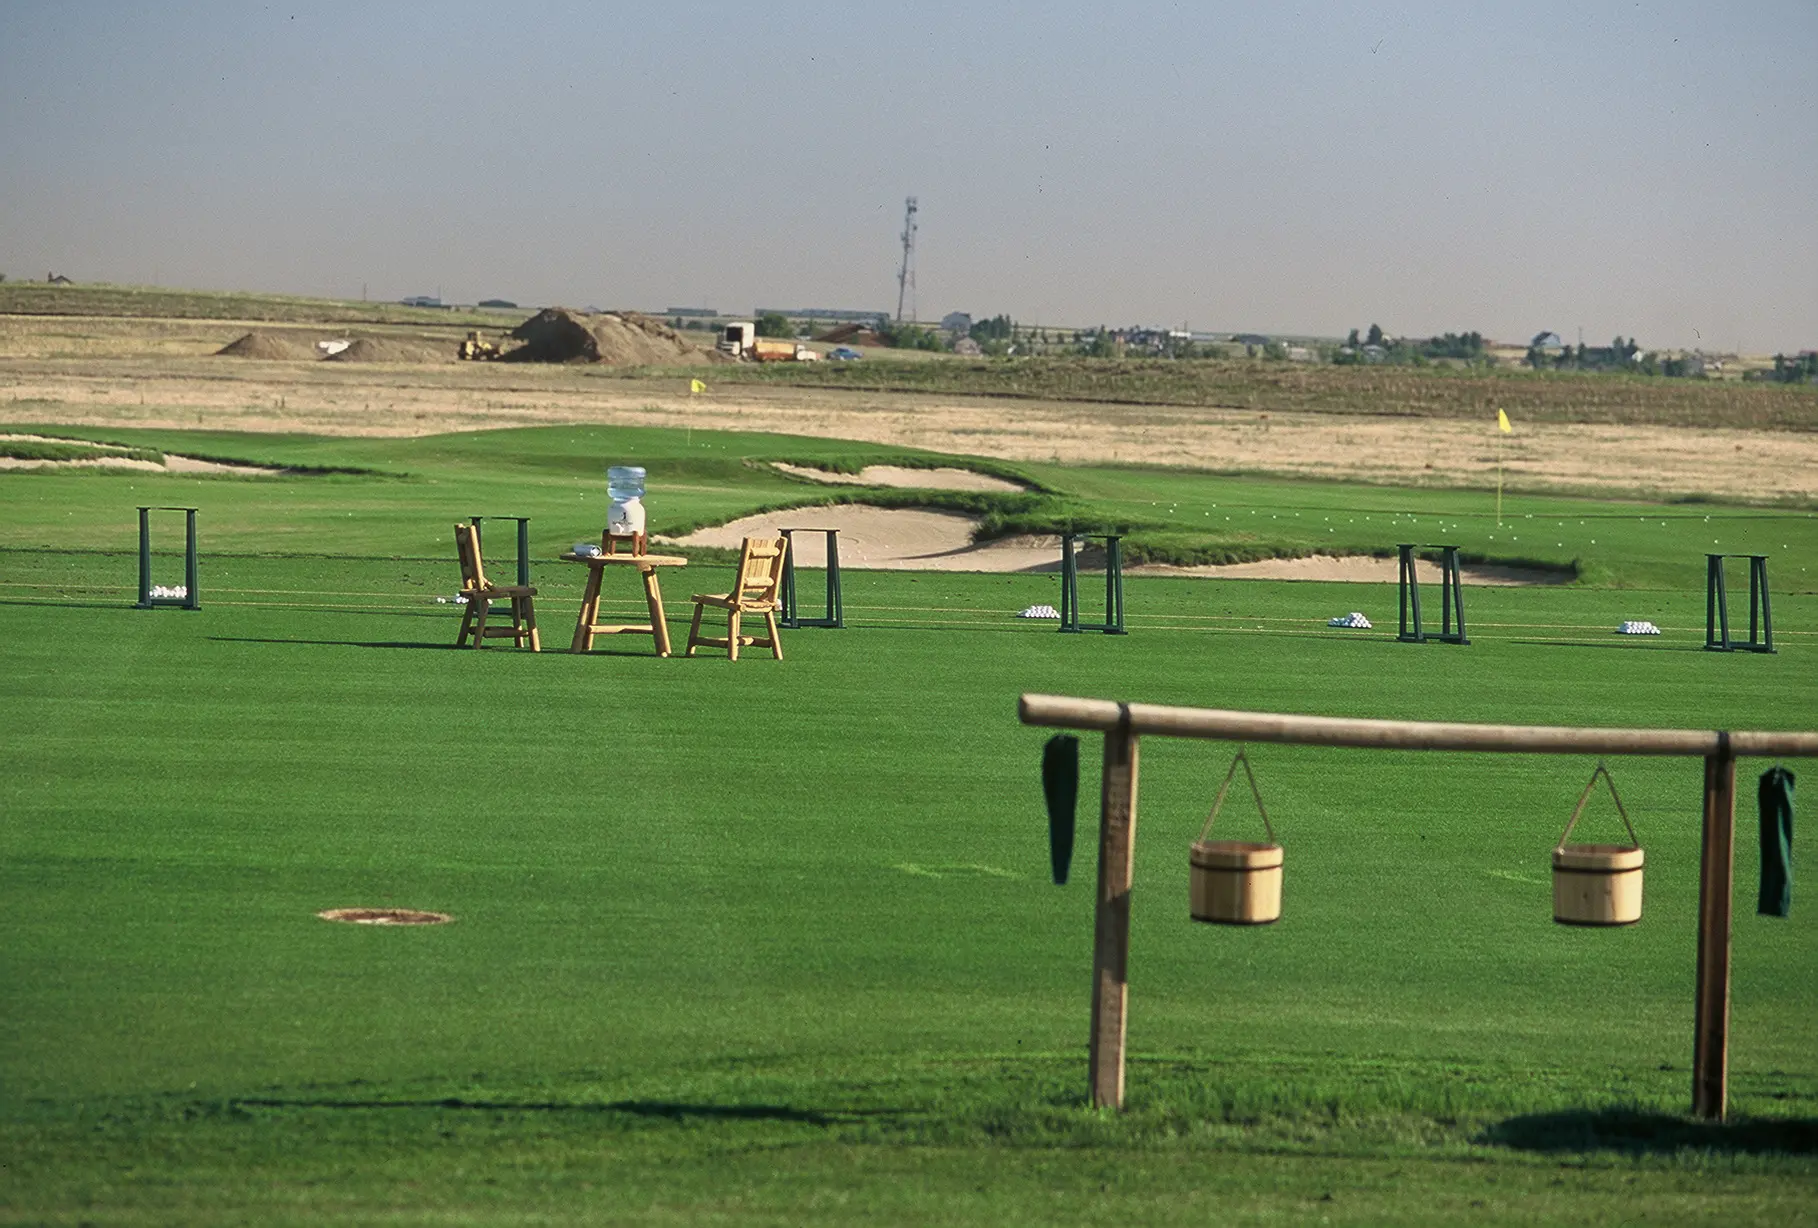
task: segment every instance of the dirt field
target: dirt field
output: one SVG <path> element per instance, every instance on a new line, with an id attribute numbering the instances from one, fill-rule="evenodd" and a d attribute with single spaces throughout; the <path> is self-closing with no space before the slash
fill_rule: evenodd
<path id="1" fill-rule="evenodd" d="M 1708 496 L 1731 501 L 1818 501 L 1818 431 L 1610 423 L 1608 403 L 1577 421 L 1529 422 L 1516 416 L 1514 435 L 1499 436 L 1492 417 L 1403 416 L 1388 402 L 1360 405 L 1356 414 L 1174 404 L 1137 404 L 930 392 L 883 392 L 722 381 L 707 373 L 708 392 L 690 396 L 687 375 L 662 378 L 609 377 L 582 365 L 280 361 L 220 357 L 214 352 L 250 331 L 243 319 L 0 315 L 0 430 L 9 424 L 172 427 L 374 435 L 401 435 L 578 422 L 751 430 L 891 443 L 1018 461 L 1151 464 L 1416 486 L 1494 486 L 1500 459 L 1506 489 L 1663 497 Z M 394 345 L 438 346 L 450 354 L 462 328 L 451 322 L 438 328 L 417 324 L 367 324 L 358 331 Z M 327 325 L 293 321 L 256 327 L 310 350 Z M 1623 383 L 1595 384 L 1598 398 L 1622 397 Z"/>
<path id="2" fill-rule="evenodd" d="M 1491 422 L 1275 413 L 1200 407 L 1143 406 L 730 385 L 690 397 L 684 380 L 600 380 L 575 369 L 452 364 L 430 368 L 384 364 L 274 363 L 206 358 L 0 359 L 0 424 L 79 424 L 394 435 L 578 422 L 753 430 L 864 440 L 1026 461 L 1147 463 L 1408 485 L 1487 486 L 1494 484 L 1500 439 Z M 1750 501 L 1818 499 L 1818 434 L 1644 426 L 1520 423 L 1500 443 L 1507 489 L 1669 497 L 1695 495 Z"/>

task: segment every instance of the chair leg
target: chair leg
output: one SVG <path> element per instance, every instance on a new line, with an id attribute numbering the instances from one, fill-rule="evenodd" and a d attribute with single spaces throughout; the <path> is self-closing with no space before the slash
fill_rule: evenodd
<path id="1" fill-rule="evenodd" d="M 769 642 L 775 660 L 781 661 L 783 657 L 777 620 L 775 610 L 766 610 L 765 615 L 769 638 Z"/>
<path id="2" fill-rule="evenodd" d="M 528 596 L 518 599 L 522 604 L 519 613 L 523 630 L 518 646 L 522 646 L 522 639 L 527 638 L 532 652 L 540 652 L 540 639 L 537 627 L 533 599 Z"/>
<path id="3" fill-rule="evenodd" d="M 739 649 L 741 612 L 735 604 L 728 612 L 728 623 L 729 629 L 728 642 L 729 660 L 734 661 L 738 659 Z"/>
<path id="4" fill-rule="evenodd" d="M 684 655 L 688 657 L 694 657 L 699 638 L 700 626 L 704 612 L 705 606 L 701 603 L 696 603 L 694 610 L 689 636 Z"/>
<path id="5" fill-rule="evenodd" d="M 456 647 L 460 648 L 465 646 L 471 630 L 475 611 L 473 604 L 470 599 L 464 606 Z M 475 644 L 476 648 L 478 644 L 477 638 Z"/>
<path id="6" fill-rule="evenodd" d="M 477 605 L 477 613 L 475 631 L 475 648 L 485 648 L 486 627 L 489 611 L 490 599 L 482 597 L 470 597 L 469 603 L 470 609 Z"/>

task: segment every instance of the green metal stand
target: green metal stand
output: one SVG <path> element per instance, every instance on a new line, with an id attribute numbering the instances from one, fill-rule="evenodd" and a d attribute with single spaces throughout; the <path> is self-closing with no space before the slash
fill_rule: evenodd
<path id="1" fill-rule="evenodd" d="M 199 509 L 186 507 L 161 507 L 139 506 L 139 597 L 136 608 L 176 607 L 193 610 L 199 609 L 198 572 L 198 550 L 196 517 Z M 152 597 L 151 573 L 150 512 L 154 510 L 182 511 L 186 514 L 185 597 Z"/>
<path id="2" fill-rule="evenodd" d="M 530 584 L 530 561 L 528 543 L 528 517 L 505 516 L 493 516 L 492 519 L 516 522 L 517 529 L 516 540 L 516 583 L 527 588 Z M 488 517 L 474 516 L 470 518 L 475 531 L 475 544 L 477 549 L 482 549 L 482 521 Z"/>
<path id="3" fill-rule="evenodd" d="M 1418 544 L 1399 544 L 1399 642 L 1418 643 L 1433 641 L 1467 646 L 1458 554 L 1456 546 L 1426 547 L 1441 549 L 1442 587 L 1442 632 L 1429 636 L 1423 628 L 1415 555 Z M 1454 610 L 1456 614 L 1456 626 L 1454 630 Z"/>
<path id="4" fill-rule="evenodd" d="M 843 628 L 843 608 L 838 543 L 839 529 L 798 529 L 784 528 L 780 531 L 789 544 L 784 556 L 781 589 L 779 627 L 791 629 L 805 627 Z M 796 532 L 820 532 L 826 535 L 826 614 L 818 618 L 801 617 L 797 601 L 794 538 Z"/>
<path id="5" fill-rule="evenodd" d="M 1121 568 L 1120 535 L 1090 534 L 1064 534 L 1061 539 L 1062 571 L 1061 620 L 1059 630 L 1064 633 L 1099 631 L 1109 634 L 1126 634 L 1124 623 L 1124 595 Z M 1078 588 L 1078 565 L 1074 547 L 1075 541 L 1103 540 L 1106 544 L 1106 617 L 1103 623 L 1088 623 L 1081 621 Z"/>
<path id="6" fill-rule="evenodd" d="M 1707 634 L 1705 648 L 1711 651 L 1747 651 L 1774 653 L 1770 602 L 1766 570 L 1767 556 L 1707 554 Z M 1724 579 L 1724 560 L 1734 557 L 1750 559 L 1750 593 L 1749 638 L 1745 643 L 1731 640 Z"/>

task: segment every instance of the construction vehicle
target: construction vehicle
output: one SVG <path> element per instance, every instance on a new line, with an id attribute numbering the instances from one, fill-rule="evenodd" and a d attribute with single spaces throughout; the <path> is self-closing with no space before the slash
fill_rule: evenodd
<path id="1" fill-rule="evenodd" d="M 483 340 L 479 331 L 475 330 L 469 332 L 468 336 L 460 345 L 458 353 L 460 359 L 473 361 L 491 361 L 501 357 L 502 351 L 498 344 Z"/>
<path id="2" fill-rule="evenodd" d="M 817 361 L 820 355 L 807 345 L 787 340 L 757 337 L 754 323 L 747 321 L 734 321 L 725 325 L 716 347 L 720 352 L 736 358 L 759 362 L 798 361 Z"/>

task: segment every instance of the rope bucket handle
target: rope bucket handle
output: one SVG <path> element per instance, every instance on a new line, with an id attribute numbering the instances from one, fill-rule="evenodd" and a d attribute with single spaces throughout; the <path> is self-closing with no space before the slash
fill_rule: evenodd
<path id="1" fill-rule="evenodd" d="M 1613 779 L 1601 759 L 1597 764 L 1575 807 L 1570 820 L 1556 847 L 1563 849 L 1582 813 L 1599 775 L 1603 777 L 1607 784 L 1629 837 L 1633 848 L 1640 848 L 1639 841 L 1614 784 Z"/>
<path id="2" fill-rule="evenodd" d="M 1277 844 L 1271 823 L 1257 786 L 1244 748 L 1240 747 L 1217 794 L 1213 807 L 1198 837 L 1198 842 L 1204 842 L 1221 809 L 1239 764 L 1243 767 L 1264 825 L 1270 844 Z"/>

